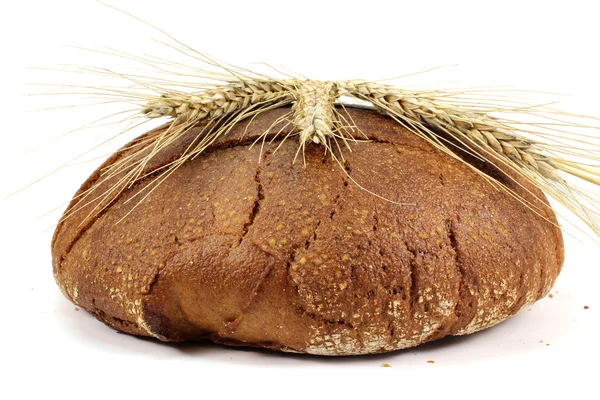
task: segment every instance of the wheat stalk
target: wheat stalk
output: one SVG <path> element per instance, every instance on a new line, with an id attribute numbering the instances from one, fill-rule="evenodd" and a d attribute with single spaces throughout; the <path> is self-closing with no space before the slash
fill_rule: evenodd
<path id="1" fill-rule="evenodd" d="M 300 84 L 295 96 L 296 101 L 292 108 L 294 116 L 294 125 L 299 132 L 299 139 L 302 146 L 311 142 L 324 145 L 328 142 L 328 138 L 333 138 L 334 124 L 336 120 L 334 104 L 339 96 L 336 82 L 321 82 L 313 80 L 306 80 Z"/>
<path id="2" fill-rule="evenodd" d="M 401 89 L 368 81 L 356 80 L 338 82 L 339 87 L 351 95 L 368 101 L 384 112 L 413 120 L 449 133 L 456 137 L 464 136 L 470 140 L 490 148 L 501 156 L 507 157 L 521 166 L 534 171 L 549 179 L 561 181 L 561 177 L 557 174 L 556 167 L 552 162 L 532 141 L 522 138 L 503 127 L 493 118 L 488 115 L 471 111 L 451 108 L 445 105 L 437 103 L 434 98 L 418 97 Z"/>
<path id="3" fill-rule="evenodd" d="M 149 100 L 141 112 L 149 118 L 169 117 L 176 118 L 184 117 L 187 119 L 201 121 L 205 119 L 215 119 L 249 107 L 256 104 L 272 101 L 290 93 L 290 88 L 277 81 L 269 80 L 256 80 L 250 79 L 233 82 L 225 86 L 199 93 L 176 93 L 170 92 Z"/>
<path id="4" fill-rule="evenodd" d="M 279 107 L 289 104 L 294 100 L 289 87 L 275 81 L 249 79 L 229 83 L 219 88 L 191 94 L 168 92 L 156 97 L 149 97 L 141 112 L 147 119 L 167 118 L 172 120 L 170 126 L 137 146 L 132 153 L 118 160 L 102 172 L 101 177 L 94 185 L 79 195 L 76 206 L 72 207 L 62 218 L 68 218 L 91 204 L 96 204 L 86 217 L 90 217 L 102 211 L 108 200 L 117 196 L 124 190 L 145 177 L 144 171 L 151 160 L 174 143 L 199 123 L 205 120 L 221 123 L 209 125 L 202 131 L 201 138 L 197 138 L 180 156 L 178 160 L 168 165 L 163 172 L 148 185 L 146 192 L 140 191 L 137 195 L 144 195 L 138 204 L 146 198 L 165 178 L 186 161 L 202 153 L 222 135 L 227 133 L 235 123 L 270 108 Z M 111 187 L 98 195 L 94 195 L 105 183 L 119 178 Z"/>
<path id="5" fill-rule="evenodd" d="M 110 49 L 99 52 L 154 68 L 154 75 L 137 72 L 133 74 L 120 73 L 97 67 L 79 67 L 71 72 L 96 74 L 105 77 L 117 77 L 128 81 L 130 86 L 97 88 L 85 86 L 64 87 L 64 94 L 81 93 L 105 101 L 137 104 L 139 112 L 129 117 L 133 126 L 158 119 L 171 122 L 168 127 L 133 144 L 125 155 L 106 168 L 93 186 L 79 195 L 76 204 L 64 215 L 65 219 L 90 205 L 94 205 L 88 216 L 98 213 L 120 193 L 148 175 L 147 167 L 155 157 L 168 149 L 200 122 L 206 121 L 205 126 L 178 158 L 154 173 L 154 177 L 134 198 L 141 202 L 180 166 L 187 161 L 201 154 L 239 122 L 273 108 L 292 105 L 289 123 L 295 130 L 283 138 L 282 142 L 293 136 L 298 136 L 298 154 L 304 154 L 307 145 L 323 145 L 343 170 L 343 154 L 340 139 L 350 151 L 350 141 L 357 141 L 355 133 L 357 128 L 336 110 L 336 105 L 345 105 L 341 98 L 350 97 L 366 103 L 388 116 L 441 151 L 466 164 L 498 188 L 505 191 L 541 216 L 540 202 L 533 204 L 483 170 L 478 169 L 463 158 L 464 152 L 503 171 L 511 171 L 529 181 L 560 202 L 585 222 L 600 238 L 600 198 L 576 185 L 579 179 L 600 186 L 600 145 L 589 137 L 570 130 L 580 128 L 600 130 L 597 124 L 592 126 L 581 123 L 588 117 L 571 115 L 540 105 L 534 105 L 493 97 L 490 92 L 465 90 L 415 91 L 366 80 L 317 81 L 278 72 L 282 78 L 261 74 L 222 62 L 197 51 L 150 25 L 168 37 L 174 44 L 161 43 L 203 65 L 198 67 L 152 56 L 136 56 Z M 539 122 L 524 124 L 509 115 L 530 115 L 542 118 Z M 182 77 L 197 78 L 195 82 L 180 83 Z M 491 116 L 495 111 L 509 117 Z M 269 128 L 257 141 L 266 139 Z M 352 178 L 348 176 L 353 183 L 368 191 Z M 519 184 L 511 175 L 505 172 L 508 178 Z M 108 189 L 99 190 L 109 182 Z M 577 117 L 574 123 L 568 117 Z"/>
<path id="6" fill-rule="evenodd" d="M 146 119 L 166 118 L 172 121 L 170 127 L 138 145 L 132 153 L 109 166 L 95 185 L 80 195 L 77 205 L 66 214 L 65 219 L 90 204 L 96 204 L 90 215 L 101 211 L 108 199 L 112 198 L 144 177 L 144 169 L 156 155 L 165 150 L 200 122 L 206 120 L 211 122 L 183 154 L 148 185 L 148 189 L 139 193 L 142 201 L 168 176 L 184 162 L 199 155 L 220 137 L 226 134 L 235 123 L 269 109 L 292 104 L 292 122 L 296 132 L 293 136 L 299 136 L 298 152 L 302 154 L 309 143 L 323 145 L 340 164 L 332 149 L 340 138 L 348 145 L 348 139 L 355 140 L 353 135 L 339 133 L 352 124 L 343 123 L 343 117 L 336 109 L 340 96 L 350 96 L 369 103 L 436 147 L 465 163 L 456 151 L 464 151 L 503 170 L 507 168 L 524 177 L 558 200 L 588 224 L 600 236 L 600 213 L 595 197 L 586 205 L 580 199 L 591 199 L 587 194 L 569 184 L 564 173 L 600 185 L 600 171 L 556 154 L 556 148 L 518 135 L 513 126 L 480 110 L 453 103 L 458 98 L 456 94 L 445 92 L 416 92 L 374 82 L 361 80 L 325 81 L 269 78 L 235 74 L 220 77 L 225 83 L 209 85 L 206 90 L 189 93 L 168 90 L 153 96 L 137 94 L 137 100 L 142 101 L 141 114 Z M 520 200 L 536 213 L 543 215 L 539 205 L 528 202 L 505 185 L 490 181 Z M 104 182 L 118 178 L 117 183 L 99 195 L 92 195 Z M 585 148 L 578 152 L 570 151 L 577 156 L 583 156 Z M 126 92 L 127 98 L 135 98 L 136 93 Z M 450 143 L 443 135 L 453 138 L 455 143 Z M 597 160 L 596 152 L 592 154 L 591 160 Z M 515 106 L 513 113 L 523 109 Z M 530 107 L 529 112 L 541 111 Z M 477 172 L 489 178 L 482 170 Z M 572 138 L 582 141 L 577 135 Z M 357 182 L 351 181 L 368 191 Z"/>

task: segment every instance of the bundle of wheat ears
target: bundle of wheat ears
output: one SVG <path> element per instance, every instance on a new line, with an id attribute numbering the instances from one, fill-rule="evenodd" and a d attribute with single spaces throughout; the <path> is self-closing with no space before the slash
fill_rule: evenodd
<path id="1" fill-rule="evenodd" d="M 105 204 L 102 200 L 110 198 L 147 176 L 145 168 L 151 160 L 200 123 L 206 121 L 205 127 L 180 157 L 153 174 L 151 181 L 135 197 L 140 203 L 179 166 L 200 154 L 219 138 L 226 135 L 235 124 L 268 110 L 291 105 L 291 112 L 274 122 L 273 126 L 283 121 L 295 128 L 291 134 L 286 134 L 282 141 L 296 137 L 299 148 L 294 162 L 303 160 L 304 149 L 310 143 L 319 144 L 342 168 L 343 151 L 352 151 L 352 143 L 357 141 L 356 126 L 337 110 L 348 106 L 372 108 L 394 119 L 399 124 L 441 151 L 466 164 L 491 184 L 515 197 L 538 215 L 543 215 L 538 204 L 532 204 L 481 169 L 463 160 L 465 154 L 486 164 L 513 171 L 559 202 L 588 225 L 595 234 L 600 236 L 600 201 L 594 191 L 596 185 L 600 185 L 600 143 L 594 133 L 600 130 L 598 118 L 559 111 L 546 104 L 531 103 L 506 96 L 505 91 L 492 89 L 409 90 L 374 81 L 362 80 L 317 81 L 274 69 L 279 77 L 270 76 L 226 63 L 197 51 L 154 26 L 130 14 L 125 13 L 164 34 L 172 43 L 160 43 L 202 65 L 197 67 L 153 56 L 137 56 L 111 49 L 93 51 L 150 66 L 153 74 L 128 74 L 97 67 L 78 67 L 69 71 L 121 78 L 130 83 L 121 87 L 68 87 L 64 94 L 79 93 L 113 103 L 134 104 L 138 106 L 123 120 L 132 122 L 121 134 L 145 123 L 159 120 L 170 123 L 167 129 L 131 145 L 133 151 L 102 171 L 103 178 L 78 196 L 78 202 L 63 218 L 68 217 L 90 204 L 97 204 L 91 213 L 98 213 Z M 118 176 L 118 183 L 101 192 L 96 189 Z M 364 190 L 368 190 L 346 173 L 350 181 Z M 181 82 L 182 77 L 193 78 L 195 82 Z M 577 130 L 593 130 L 593 134 L 581 134 Z M 524 116 L 533 118 L 532 122 L 523 121 Z"/>

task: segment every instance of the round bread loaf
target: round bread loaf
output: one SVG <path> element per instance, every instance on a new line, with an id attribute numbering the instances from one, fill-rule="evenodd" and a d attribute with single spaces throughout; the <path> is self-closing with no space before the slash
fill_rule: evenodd
<path id="1" fill-rule="evenodd" d="M 291 128 L 272 123 L 290 110 L 285 108 L 268 111 L 236 126 L 200 156 L 183 164 L 138 205 L 136 195 L 154 176 L 152 172 L 178 158 L 202 128 L 194 128 L 175 145 L 156 156 L 146 168 L 149 177 L 124 190 L 82 206 L 74 199 L 68 210 L 82 208 L 57 226 L 52 246 L 54 273 L 60 288 L 70 300 L 116 330 L 168 341 L 209 339 L 219 343 L 323 355 L 349 355 L 385 352 L 410 347 L 446 336 L 472 333 L 495 325 L 544 296 L 551 288 L 563 264 L 563 241 L 553 213 L 542 193 L 522 179 L 511 180 L 500 172 L 495 175 L 526 202 L 496 188 L 468 166 L 439 151 L 386 116 L 367 110 L 347 109 L 347 117 L 371 140 L 351 144 L 352 152 L 344 150 L 343 166 L 337 163 L 318 145 L 307 145 L 305 160 L 293 163 L 299 144 L 294 138 L 281 141 Z M 100 171 L 131 153 L 127 146 L 113 156 L 80 188 L 79 194 L 101 181 Z M 265 145 L 249 146 L 271 126 Z M 101 183 L 96 190 L 102 194 L 119 176 Z M 157 132 L 153 130 L 132 143 L 149 138 Z M 541 211 L 533 213 L 526 201 Z"/>

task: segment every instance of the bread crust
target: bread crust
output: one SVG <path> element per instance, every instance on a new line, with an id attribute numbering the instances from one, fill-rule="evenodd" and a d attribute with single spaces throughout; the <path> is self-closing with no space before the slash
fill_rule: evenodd
<path id="1" fill-rule="evenodd" d="M 324 355 L 345 355 L 378 353 L 410 347 L 446 336 L 468 334 L 493 326 L 544 296 L 553 285 L 564 260 L 562 235 L 544 195 L 526 181 L 501 178 L 509 187 L 540 210 L 538 216 L 518 200 L 496 189 L 466 165 L 434 149 L 389 118 L 369 110 L 347 109 L 348 116 L 371 141 L 352 144 L 352 152 L 345 151 L 343 169 L 314 144 L 306 148 L 306 163 L 292 163 L 298 147 L 294 139 L 252 147 L 247 146 L 290 109 L 283 108 L 262 113 L 250 122 L 240 123 L 201 156 L 184 164 L 132 211 L 133 197 L 147 181 L 102 200 L 102 213 L 89 215 L 96 203 L 89 204 L 57 226 L 52 245 L 54 275 L 65 296 L 103 322 L 123 332 L 170 341 L 209 339 L 214 342 Z M 149 172 L 177 158 L 202 127 L 198 127 L 146 167 Z M 101 180 L 100 171 L 129 153 L 125 147 L 104 163 L 81 187 L 78 194 Z M 383 200 L 354 185 L 346 173 L 365 188 L 393 202 Z M 281 124 L 271 128 L 271 136 L 283 128 L 281 138 L 288 132 Z M 115 181 L 102 183 L 99 192 Z M 67 211 L 77 206 L 75 198 Z"/>

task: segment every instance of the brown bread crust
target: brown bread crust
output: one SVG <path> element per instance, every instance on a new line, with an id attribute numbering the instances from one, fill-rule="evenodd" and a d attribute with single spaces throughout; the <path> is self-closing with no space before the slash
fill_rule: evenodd
<path id="1" fill-rule="evenodd" d="M 316 145 L 307 147 L 305 168 L 301 162 L 292 165 L 298 142 L 290 138 L 274 153 L 281 140 L 252 147 L 248 146 L 289 108 L 268 111 L 238 126 L 201 156 L 183 165 L 117 225 L 137 201 L 128 201 L 149 181 L 141 182 L 104 202 L 109 205 L 97 217 L 88 216 L 95 202 L 58 225 L 52 245 L 54 275 L 65 296 L 114 329 L 169 341 L 208 339 L 222 343 L 326 355 L 379 353 L 409 347 L 446 336 L 468 334 L 494 325 L 544 296 L 553 285 L 563 263 L 563 240 L 554 215 L 541 192 L 520 179 L 520 186 L 505 178 L 505 183 L 526 199 L 542 209 L 543 218 L 503 191 L 498 191 L 467 166 L 438 151 L 391 120 L 373 111 L 348 109 L 351 119 L 372 141 L 352 144 L 352 152 L 344 151 L 346 171 L 365 188 L 398 204 L 382 200 L 357 187 L 340 167 Z M 167 154 L 160 155 L 146 170 L 151 171 L 179 156 L 198 129 L 194 129 Z M 79 190 L 79 194 L 99 180 L 101 167 Z M 112 156 L 103 166 L 111 165 L 129 152 L 125 149 Z M 272 127 L 272 134 L 282 129 L 282 124 Z"/>

